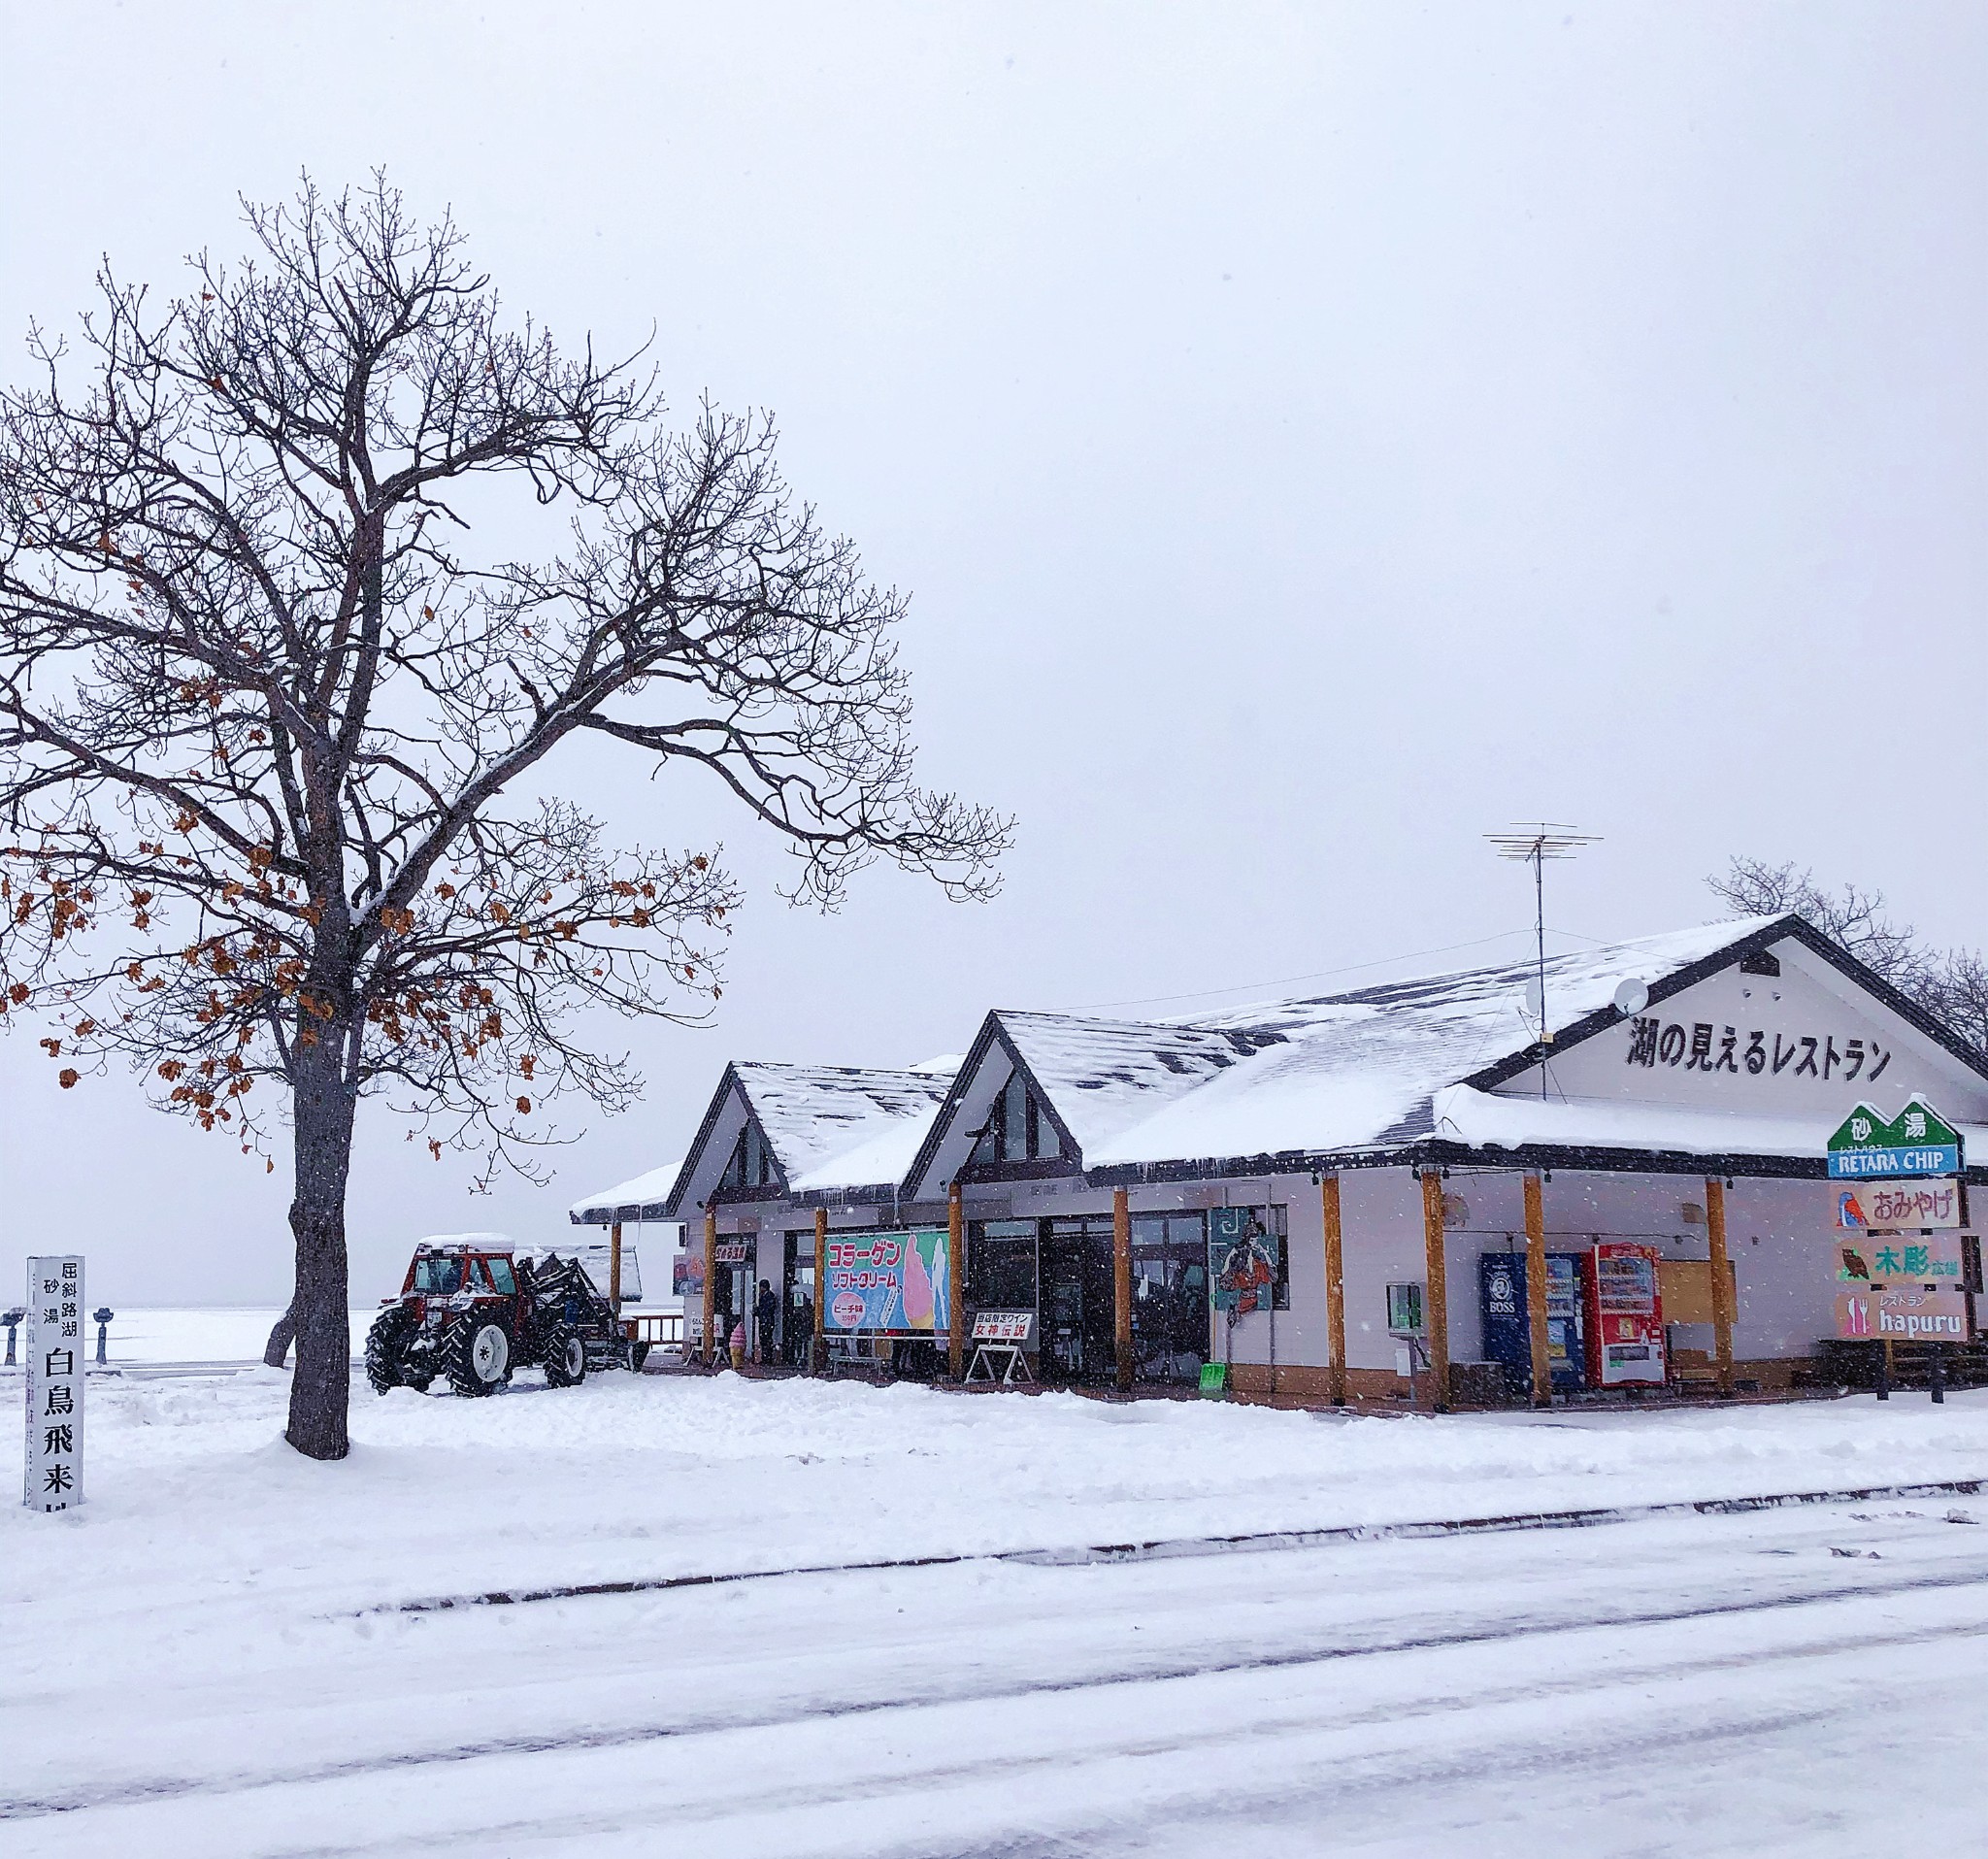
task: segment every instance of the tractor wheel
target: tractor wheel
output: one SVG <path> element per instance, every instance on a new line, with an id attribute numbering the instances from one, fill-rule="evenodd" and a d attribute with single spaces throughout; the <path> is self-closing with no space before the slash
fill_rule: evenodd
<path id="1" fill-rule="evenodd" d="M 368 1379 L 377 1394 L 382 1395 L 409 1381 L 404 1363 L 406 1338 L 412 1325 L 406 1309 L 396 1306 L 382 1311 L 369 1330 L 365 1350 L 365 1367 Z"/>
<path id="2" fill-rule="evenodd" d="M 553 1328 L 547 1337 L 545 1353 L 545 1375 L 548 1387 L 563 1387 L 576 1385 L 585 1378 L 587 1368 L 584 1341 L 575 1329 L 562 1325 Z"/>
<path id="3" fill-rule="evenodd" d="M 489 1395 L 508 1376 L 511 1353 L 509 1339 L 501 1324 L 470 1317 L 455 1324 L 444 1348 L 445 1374 L 453 1392 L 465 1396 Z"/>

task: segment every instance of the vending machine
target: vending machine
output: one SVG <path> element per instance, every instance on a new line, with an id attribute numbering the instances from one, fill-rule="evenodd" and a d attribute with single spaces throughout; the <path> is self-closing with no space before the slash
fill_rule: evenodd
<path id="1" fill-rule="evenodd" d="M 1514 1251 L 1480 1254 L 1480 1289 L 1485 1359 L 1506 1364 L 1515 1383 L 1530 1388 L 1531 1369 L 1526 1253 Z M 1584 1382 L 1582 1254 L 1554 1252 L 1546 1254 L 1548 1360 L 1550 1382 L 1555 1393 L 1578 1390 Z"/>
<path id="2" fill-rule="evenodd" d="M 1601 1387 L 1647 1384 L 1663 1385 L 1666 1378 L 1666 1354 L 1658 1273 L 1659 1254 L 1654 1247 L 1630 1242 L 1599 1242 L 1582 1261 L 1587 1309 L 1587 1363 L 1590 1385 Z"/>

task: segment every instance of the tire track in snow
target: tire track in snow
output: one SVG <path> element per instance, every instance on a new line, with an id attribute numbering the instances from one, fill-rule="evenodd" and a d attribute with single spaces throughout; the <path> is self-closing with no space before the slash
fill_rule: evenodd
<path id="1" fill-rule="evenodd" d="M 357 1618 L 381 1614 L 413 1614 L 720 1586 L 752 1581 L 997 1563 L 1050 1567 L 1090 1566 L 1508 1533 L 1581 1529 L 1691 1515 L 1725 1516 L 1815 1506 L 1980 1494 L 1987 1480 L 1971 1478 L 1858 1488 L 1384 1524 L 1364 1524 L 1088 1545 L 946 1553 L 740 1571 L 618 1579 L 483 1591 L 380 1604 L 331 1617 Z"/>
<path id="2" fill-rule="evenodd" d="M 495 1738 L 424 1750 L 404 1750 L 352 1761 L 308 1764 L 232 1776 L 161 1776 L 93 1792 L 0 1799 L 0 1822 L 32 1820 L 91 1809 L 331 1781 L 504 1757 L 633 1747 L 681 1738 L 741 1730 L 780 1729 L 826 1718 L 871 1715 L 951 1705 L 998 1703 L 1207 1676 L 1308 1668 L 1347 1661 L 1533 1640 L 1564 1634 L 1657 1627 L 1701 1620 L 1768 1614 L 1841 1603 L 1881 1600 L 1915 1593 L 1988 1587 L 1988 1565 L 1971 1569 L 1703 1605 L 1496 1624 L 1443 1633 L 1304 1648 L 1230 1659 L 1155 1661 L 1143 1666 L 1052 1680 L 935 1689 L 882 1698 L 838 1700 L 781 1713 L 716 1712 L 661 1723 Z M 1946 1635 L 1988 1635 L 1988 1620 L 1966 1628 L 1942 1627 Z M 1923 1636 L 1916 1632 L 1872 1639 L 1871 1644 L 1908 1643 Z"/>

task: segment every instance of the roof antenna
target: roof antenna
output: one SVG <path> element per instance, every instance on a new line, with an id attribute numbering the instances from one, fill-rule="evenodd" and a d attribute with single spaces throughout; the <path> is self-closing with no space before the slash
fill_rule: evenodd
<path id="1" fill-rule="evenodd" d="M 1543 865 L 1546 860 L 1571 858 L 1579 847 L 1599 842 L 1601 836 L 1582 833 L 1561 822 L 1515 823 L 1509 832 L 1484 835 L 1503 858 L 1531 863 L 1535 874 L 1536 903 L 1537 976 L 1528 991 L 1527 1010 L 1538 1017 L 1538 1041 L 1541 1050 L 1541 1090 L 1542 1101 L 1547 1095 L 1546 1049 L 1551 1044 L 1545 996 L 1543 889 Z"/>

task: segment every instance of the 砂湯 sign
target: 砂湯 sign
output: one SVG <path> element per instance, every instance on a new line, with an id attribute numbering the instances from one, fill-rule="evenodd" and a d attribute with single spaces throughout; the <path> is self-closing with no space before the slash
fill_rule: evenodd
<path id="1" fill-rule="evenodd" d="M 1828 1140 L 1828 1171 L 1832 1178 L 1958 1177 L 1963 1170 L 1960 1135 L 1920 1098 L 1914 1097 L 1894 1119 L 1887 1120 L 1870 1104 L 1860 1104 Z"/>

